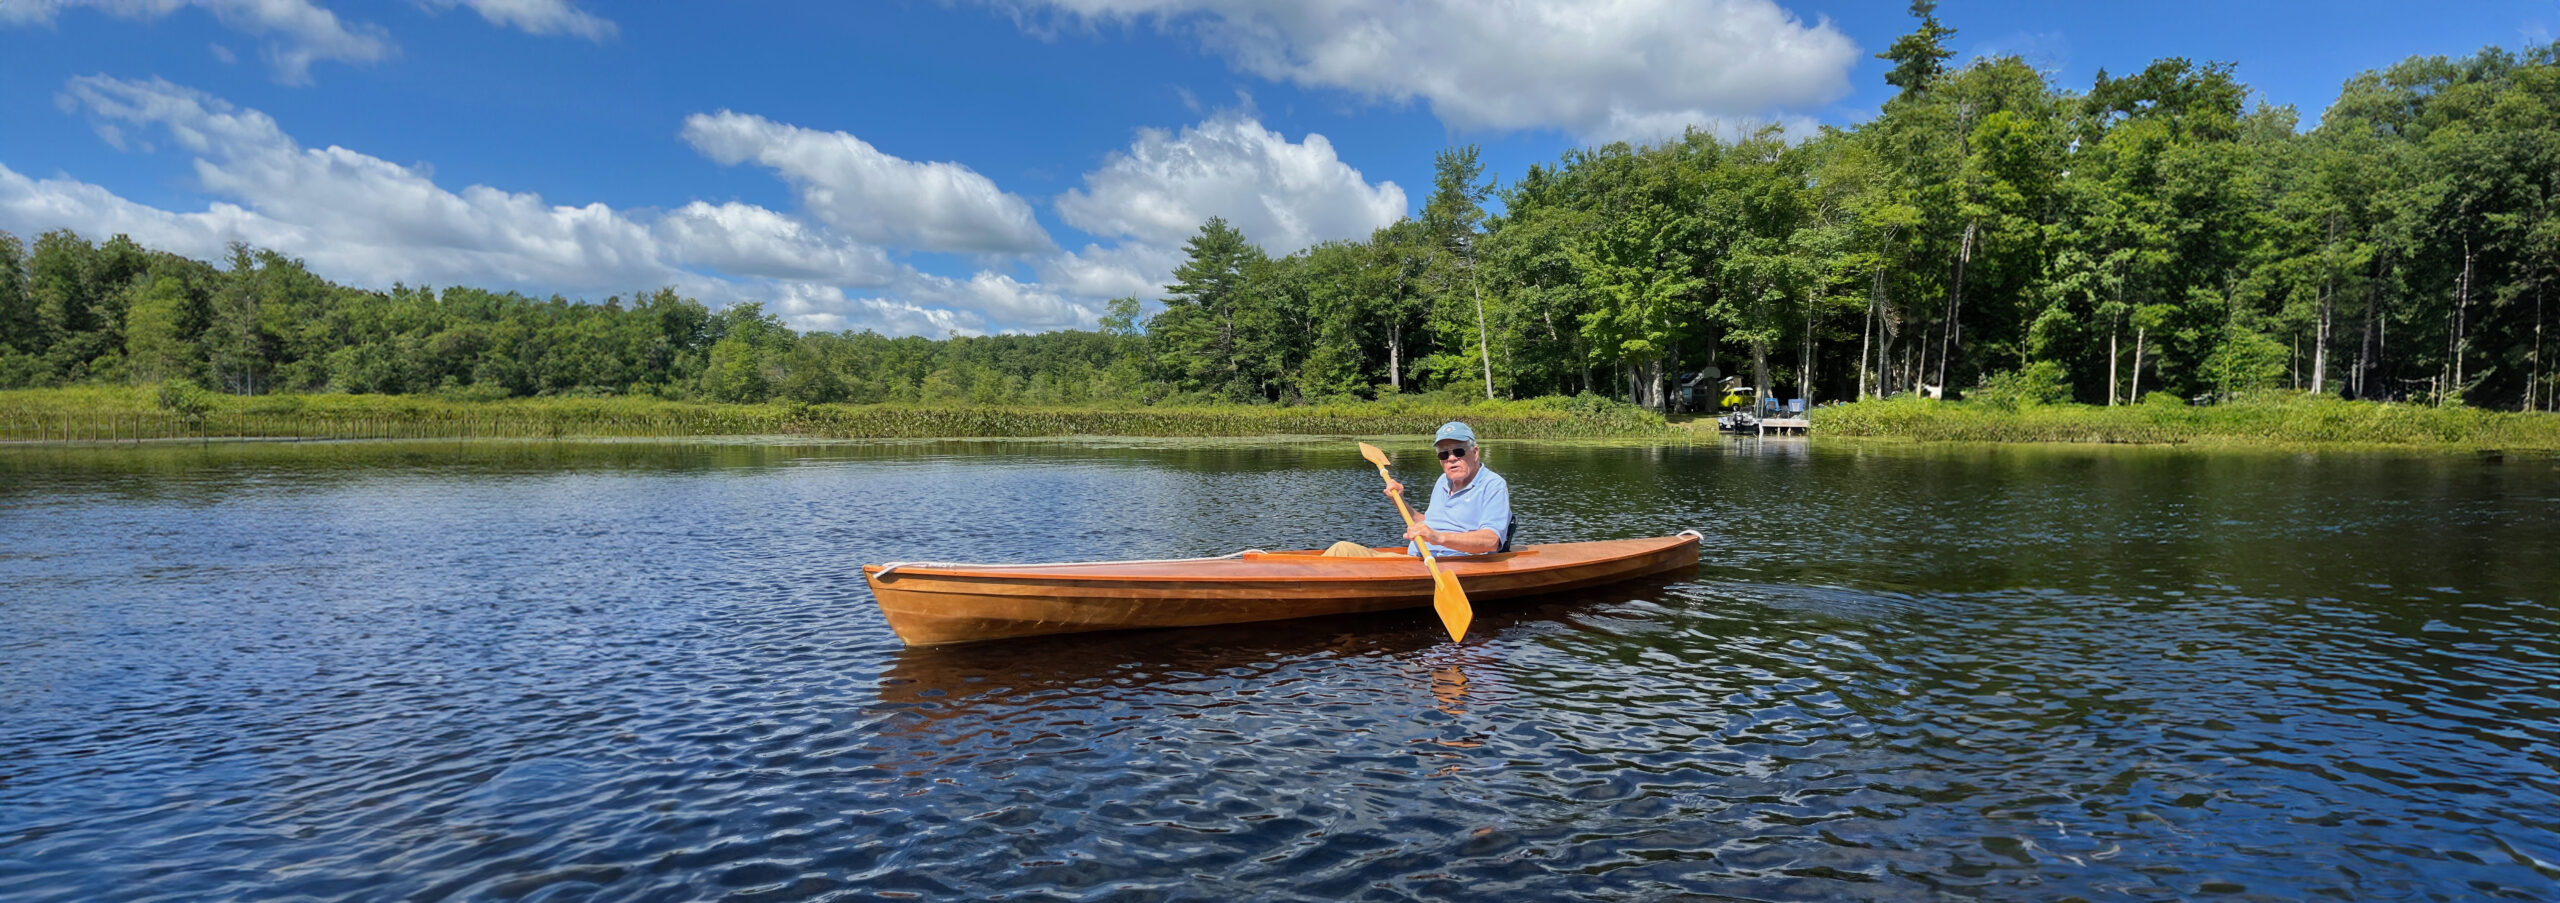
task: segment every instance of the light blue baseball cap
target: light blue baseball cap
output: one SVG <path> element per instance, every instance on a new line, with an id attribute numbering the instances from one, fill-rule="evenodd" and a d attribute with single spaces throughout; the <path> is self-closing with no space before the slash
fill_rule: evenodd
<path id="1" fill-rule="evenodd" d="M 1452 440 L 1461 441 L 1471 446 L 1476 444 L 1476 436 L 1470 427 L 1463 422 L 1451 421 L 1441 426 L 1436 433 L 1434 442 Z"/>

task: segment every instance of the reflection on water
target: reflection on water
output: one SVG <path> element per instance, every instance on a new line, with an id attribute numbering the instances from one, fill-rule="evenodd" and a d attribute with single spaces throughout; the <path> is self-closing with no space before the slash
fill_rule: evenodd
<path id="1" fill-rule="evenodd" d="M 2560 471 L 2549 459 L 1762 443 L 1676 448 L 1525 446 L 1500 449 L 1530 542 L 1706 532 L 1699 573 L 1563 598 L 1477 605 L 1476 641 L 1453 647 L 1426 611 L 907 650 L 890 637 L 859 580 L 865 561 L 1153 558 L 1391 537 L 1398 524 L 1349 442 L 322 444 L 0 453 L 0 898 L 796 899 L 880 895 L 951 899 L 1863 898 L 2549 898 L 2560 883 L 2560 631 Z"/>

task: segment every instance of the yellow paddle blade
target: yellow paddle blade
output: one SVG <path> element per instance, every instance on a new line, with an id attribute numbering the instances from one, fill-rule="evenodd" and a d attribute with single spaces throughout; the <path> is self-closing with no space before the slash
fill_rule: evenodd
<path id="1" fill-rule="evenodd" d="M 1453 642 L 1462 642 L 1472 620 L 1471 606 L 1457 580 L 1455 575 L 1445 570 L 1435 568 L 1434 579 L 1434 607 L 1442 619 L 1449 632 Z"/>
<path id="2" fill-rule="evenodd" d="M 1390 463 L 1386 454 L 1380 449 L 1373 445 L 1364 442 L 1357 444 L 1363 457 L 1374 464 L 1383 467 Z"/>

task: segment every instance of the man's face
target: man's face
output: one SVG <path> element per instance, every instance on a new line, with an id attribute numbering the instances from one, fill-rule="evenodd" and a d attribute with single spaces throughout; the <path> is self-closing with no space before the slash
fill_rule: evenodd
<path id="1" fill-rule="evenodd" d="M 1443 440 L 1435 444 L 1441 468 L 1453 483 L 1462 483 L 1471 478 L 1477 467 L 1478 453 L 1474 446 L 1455 440 Z M 1451 455 L 1450 451 L 1463 450 L 1463 454 Z"/>

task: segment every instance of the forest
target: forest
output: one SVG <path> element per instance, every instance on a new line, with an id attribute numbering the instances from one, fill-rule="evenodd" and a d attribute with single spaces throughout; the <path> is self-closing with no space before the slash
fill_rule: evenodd
<path id="1" fill-rule="evenodd" d="M 1094 405 L 1315 404 L 1422 394 L 1446 401 L 1586 394 L 1671 411 L 1683 381 L 1704 373 L 1813 403 L 1913 394 L 2104 405 L 2225 398 L 2255 390 L 2507 410 L 2552 410 L 2560 378 L 2544 363 L 2548 294 L 2560 259 L 2560 49 L 2484 50 L 2466 58 L 2419 57 L 2355 76 L 2309 129 L 2294 108 L 2251 103 L 2233 65 L 2170 58 L 2069 91 L 2015 56 L 1948 66 L 1950 30 L 1922 0 L 1915 29 L 1883 52 L 1896 94 L 1871 121 L 1804 135 L 1779 130 L 1580 148 L 1504 182 L 1486 173 L 1473 146 L 1442 150 L 1421 212 L 1369 235 L 1272 256 L 1219 218 L 1204 223 L 1162 297 L 1115 299 L 1096 330 L 943 339 L 794 331 L 753 303 L 715 310 L 666 288 L 589 302 L 467 287 L 371 289 L 335 284 L 278 251 L 238 246 L 218 264 L 57 229 L 26 239 L 0 232 L 0 388 L 190 382 L 228 393 L 436 394 L 461 399 L 624 395 L 730 402 Z"/>

